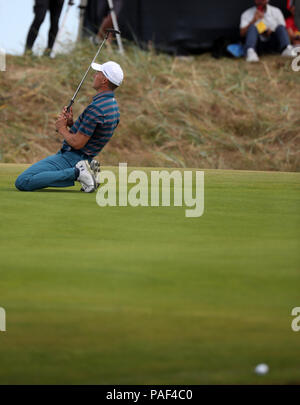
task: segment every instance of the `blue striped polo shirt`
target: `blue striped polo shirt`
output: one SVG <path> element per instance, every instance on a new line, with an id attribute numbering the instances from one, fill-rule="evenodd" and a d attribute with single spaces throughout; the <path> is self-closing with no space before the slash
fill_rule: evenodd
<path id="1" fill-rule="evenodd" d="M 89 137 L 89 139 L 85 146 L 79 150 L 81 152 L 92 158 L 97 155 L 111 138 L 115 129 L 119 123 L 120 115 L 118 105 L 114 97 L 114 92 L 99 92 L 93 99 L 93 100 L 78 118 L 74 124 L 70 129 L 70 132 L 75 134 L 79 131 Z M 63 151 L 68 151 L 72 149 L 70 145 L 64 140 L 62 148 Z"/>

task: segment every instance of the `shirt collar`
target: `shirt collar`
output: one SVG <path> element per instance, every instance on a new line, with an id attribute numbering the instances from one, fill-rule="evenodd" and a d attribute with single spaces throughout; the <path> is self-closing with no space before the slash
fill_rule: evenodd
<path id="1" fill-rule="evenodd" d="M 103 91 L 98 93 L 97 94 L 97 95 L 93 97 L 93 101 L 97 101 L 98 100 L 102 97 L 114 97 L 114 93 L 111 91 Z"/>
<path id="2" fill-rule="evenodd" d="M 271 4 L 267 4 L 266 7 L 266 9 L 264 13 L 266 14 L 268 12 L 270 5 Z M 253 10 L 257 11 L 255 10 L 257 10 L 257 6 L 253 6 Z"/>

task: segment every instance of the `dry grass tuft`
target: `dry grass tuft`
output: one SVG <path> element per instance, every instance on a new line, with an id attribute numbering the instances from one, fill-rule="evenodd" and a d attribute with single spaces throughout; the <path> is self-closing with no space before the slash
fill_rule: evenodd
<path id="1" fill-rule="evenodd" d="M 111 142 L 102 152 L 100 158 L 103 164 L 116 164 L 122 160 L 132 166 L 162 166 L 262 170 L 299 171 L 299 131 L 300 73 L 292 72 L 289 60 L 284 60 L 277 56 L 265 57 L 260 64 L 250 65 L 241 60 L 223 59 L 218 61 L 205 54 L 185 60 L 166 55 L 143 51 L 129 44 L 127 48 L 126 57 L 122 58 L 116 51 L 107 49 L 102 53 L 100 61 L 112 59 L 121 63 L 126 74 L 124 84 L 116 93 L 121 112 L 121 123 Z M 77 46 L 72 55 L 60 55 L 54 60 L 46 58 L 8 56 L 6 72 L 0 72 L 0 118 L 1 122 L 0 139 L 0 162 L 33 162 L 57 151 L 62 138 L 54 131 L 54 120 L 63 105 L 68 103 L 95 52 L 95 48 L 86 41 Z M 77 115 L 84 109 L 93 95 L 90 75 L 75 102 L 74 111 Z"/>

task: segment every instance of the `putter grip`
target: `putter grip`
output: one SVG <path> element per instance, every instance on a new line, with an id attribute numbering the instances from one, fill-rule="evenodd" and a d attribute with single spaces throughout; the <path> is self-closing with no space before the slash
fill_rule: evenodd
<path id="1" fill-rule="evenodd" d="M 72 105 L 73 105 L 74 101 L 75 100 L 71 99 L 67 107 L 67 111 L 69 112 Z M 57 132 L 58 132 L 57 128 L 56 131 Z"/>
<path id="2" fill-rule="evenodd" d="M 68 106 L 67 107 L 67 111 L 69 112 L 72 105 L 73 105 L 74 101 L 72 98 Z"/>

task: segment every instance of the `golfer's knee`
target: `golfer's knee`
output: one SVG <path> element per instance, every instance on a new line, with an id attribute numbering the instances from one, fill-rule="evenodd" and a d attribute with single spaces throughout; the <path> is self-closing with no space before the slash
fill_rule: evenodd
<path id="1" fill-rule="evenodd" d="M 31 191 L 29 187 L 28 186 L 28 178 L 22 174 L 16 179 L 15 183 L 15 187 L 20 191 Z"/>

